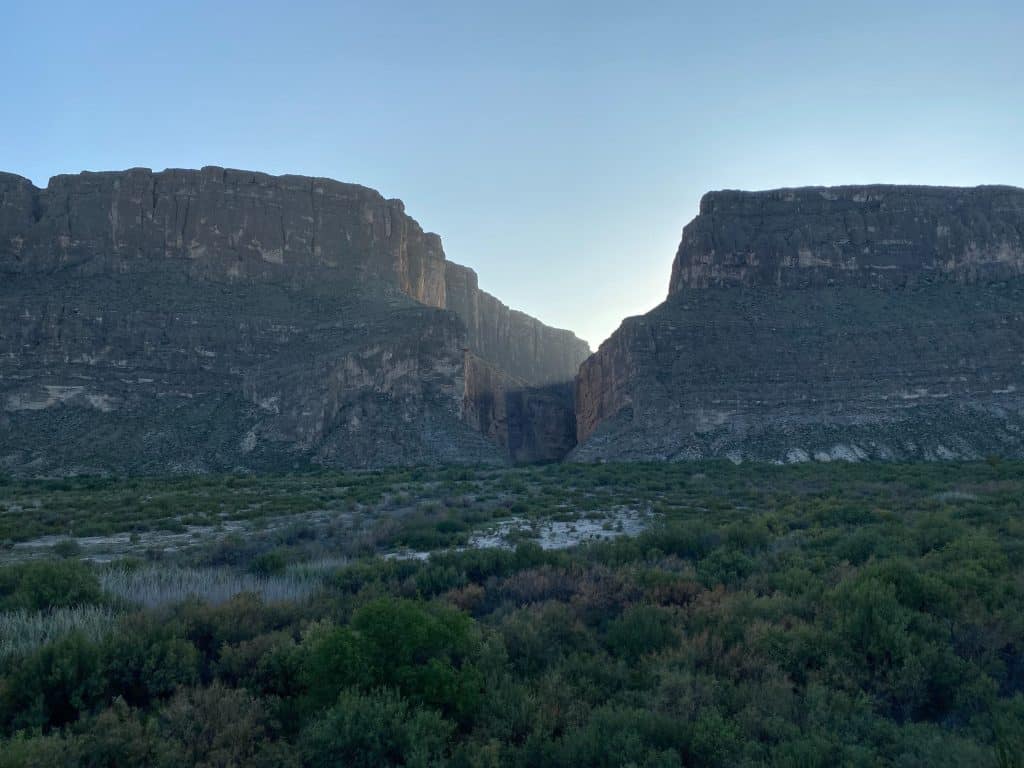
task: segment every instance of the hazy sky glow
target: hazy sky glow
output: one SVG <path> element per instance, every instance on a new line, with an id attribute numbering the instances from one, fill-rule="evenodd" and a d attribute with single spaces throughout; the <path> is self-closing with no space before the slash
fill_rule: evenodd
<path id="1" fill-rule="evenodd" d="M 477 269 L 484 289 L 551 324 L 572 329 L 596 347 L 627 315 L 645 312 L 663 299 L 680 230 L 695 214 L 701 194 L 710 189 L 877 182 L 965 185 L 996 183 L 1024 185 L 1024 3 L 1019 0 L 804 2 L 401 2 L 55 2 L 2 0 L 0 169 L 26 175 L 41 186 L 53 174 L 145 166 L 156 169 L 210 165 L 325 176 L 363 184 L 404 200 L 409 213 L 442 236 L 448 258 Z"/>

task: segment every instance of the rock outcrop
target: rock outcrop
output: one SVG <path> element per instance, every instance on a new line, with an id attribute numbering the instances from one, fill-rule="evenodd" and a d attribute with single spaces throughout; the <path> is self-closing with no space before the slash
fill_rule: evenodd
<path id="1" fill-rule="evenodd" d="M 730 458 L 735 460 L 934 459 L 1024 454 L 1024 190 L 1002 186 L 967 189 L 874 186 L 785 190 L 759 193 L 721 192 L 704 196 L 699 216 L 687 226 L 673 267 L 669 299 L 647 315 L 628 319 L 580 369 L 576 391 L 579 446 L 571 454 L 576 460 Z"/>
<path id="2" fill-rule="evenodd" d="M 0 175 L 0 469 L 25 473 L 197 471 L 277 468 L 315 464 L 362 467 L 433 462 L 492 462 L 508 460 L 510 443 L 493 426 L 465 413 L 468 394 L 482 390 L 466 355 L 479 356 L 525 388 L 571 379 L 587 350 L 572 334 L 552 330 L 530 318 L 510 323 L 511 312 L 473 285 L 460 288 L 457 302 L 448 302 L 449 269 L 439 237 L 423 231 L 398 202 L 364 187 L 321 179 L 206 168 L 199 171 L 131 171 L 55 177 L 44 190 L 15 175 Z M 520 450 L 517 459 L 548 458 Z"/>

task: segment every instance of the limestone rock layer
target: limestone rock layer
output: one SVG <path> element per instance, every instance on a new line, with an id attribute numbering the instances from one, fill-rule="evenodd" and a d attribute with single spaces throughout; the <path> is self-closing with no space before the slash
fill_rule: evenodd
<path id="1" fill-rule="evenodd" d="M 268 175 L 209 167 L 199 171 L 142 169 L 55 177 L 44 190 L 17 176 L 0 173 L 0 469 L 22 473 L 201 471 L 289 467 L 310 464 L 369 467 L 388 464 L 507 461 L 508 443 L 494 438 L 495 426 L 466 417 L 467 391 L 480 392 L 466 354 L 478 355 L 524 388 L 571 380 L 588 349 L 570 333 L 551 329 L 479 292 L 474 279 L 449 302 L 449 271 L 474 274 L 446 261 L 439 237 L 423 231 L 401 204 L 364 187 L 318 178 Z M 538 458 L 526 450 L 517 459 Z"/>
<path id="2" fill-rule="evenodd" d="M 578 446 L 571 455 L 577 460 L 731 458 L 735 460 L 932 459 L 1024 455 L 1024 190 L 1002 186 L 967 189 L 874 186 L 785 190 L 760 193 L 712 192 L 702 200 L 700 215 L 685 228 L 673 268 L 668 301 L 646 315 L 628 319 L 581 367 L 576 386 Z"/>
<path id="3" fill-rule="evenodd" d="M 879 185 L 774 190 L 766 192 L 711 192 L 702 198 L 699 215 L 684 230 L 672 270 L 669 295 L 688 288 L 751 285 L 793 287 L 845 285 L 891 288 L 943 280 L 966 283 L 992 281 L 1024 275 L 1024 190 L 1012 187 L 957 188 Z"/>

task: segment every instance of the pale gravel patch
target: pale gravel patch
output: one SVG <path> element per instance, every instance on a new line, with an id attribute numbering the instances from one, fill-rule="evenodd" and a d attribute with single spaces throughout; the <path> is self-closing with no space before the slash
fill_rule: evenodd
<path id="1" fill-rule="evenodd" d="M 637 536 L 649 526 L 654 513 L 625 508 L 610 511 L 568 521 L 547 520 L 534 522 L 520 516 L 503 520 L 472 535 L 466 546 L 444 551 L 464 551 L 472 549 L 514 549 L 517 543 L 526 540 L 535 542 L 544 550 L 554 550 L 570 548 L 584 543 L 614 539 L 623 536 Z M 382 556 L 388 559 L 406 560 L 410 559 L 425 560 L 431 556 L 431 551 L 401 549 Z"/>

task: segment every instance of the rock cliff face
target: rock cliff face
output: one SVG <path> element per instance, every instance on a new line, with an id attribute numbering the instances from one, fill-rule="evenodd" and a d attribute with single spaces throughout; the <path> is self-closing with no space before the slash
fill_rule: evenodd
<path id="1" fill-rule="evenodd" d="M 466 385 L 463 415 L 466 421 L 506 450 L 514 462 L 552 462 L 563 459 L 576 444 L 576 429 L 573 381 L 562 381 L 532 386 L 468 352 L 465 370 Z"/>
<path id="2" fill-rule="evenodd" d="M 274 468 L 312 463 L 352 466 L 449 461 L 507 461 L 509 443 L 493 437 L 494 426 L 466 418 L 467 391 L 482 391 L 466 361 L 471 326 L 514 327 L 483 309 L 473 317 L 448 302 L 448 265 L 438 236 L 424 232 L 397 200 L 387 200 L 371 189 L 329 180 L 205 168 L 200 171 L 132 171 L 56 177 L 42 191 L 20 177 L 0 173 L 0 467 L 14 472 L 189 471 Z M 514 332 L 489 336 L 481 358 L 516 365 L 524 387 L 572 377 L 583 354 L 573 336 L 531 321 L 538 330 L 530 343 Z M 458 298 L 469 307 L 473 298 L 467 289 Z"/>
<path id="3" fill-rule="evenodd" d="M 705 195 L 698 218 L 686 227 L 673 269 L 669 300 L 645 316 L 630 318 L 581 368 L 577 383 L 578 460 L 729 458 L 780 461 L 880 458 L 907 459 L 975 458 L 991 454 L 1024 456 L 1024 190 L 1009 188 L 842 187 L 751 193 L 725 192 Z"/>
<path id="4" fill-rule="evenodd" d="M 589 346 L 569 331 L 552 328 L 521 312 L 510 309 L 493 296 L 479 289 L 477 275 L 472 269 L 448 262 L 446 272 L 447 306 L 465 321 L 467 328 L 467 345 L 479 356 L 515 378 L 534 386 L 574 380 L 579 364 L 590 354 Z"/>
<path id="5" fill-rule="evenodd" d="M 174 169 L 155 174 L 147 169 L 53 177 L 45 190 L 36 189 L 27 179 L 0 173 L 0 269 L 10 275 L 36 275 L 69 270 L 85 275 L 149 272 L 155 259 L 175 259 L 193 280 L 276 283 L 294 289 L 330 286 L 350 286 L 376 279 L 392 283 L 415 300 L 433 307 L 445 307 L 445 259 L 439 236 L 425 233 L 405 212 L 400 200 L 386 200 L 378 192 L 356 185 L 309 177 L 279 176 L 207 167 L 199 171 Z"/>
<path id="6" fill-rule="evenodd" d="M 673 265 L 669 294 L 688 288 L 746 285 L 804 287 L 842 284 L 890 288 L 946 280 L 969 283 L 1004 279 L 1024 275 L 1024 190 L 1008 187 L 952 188 L 879 185 L 875 186 L 787 189 L 756 193 L 727 191 L 706 194 L 700 203 L 700 215 L 686 227 Z"/>

